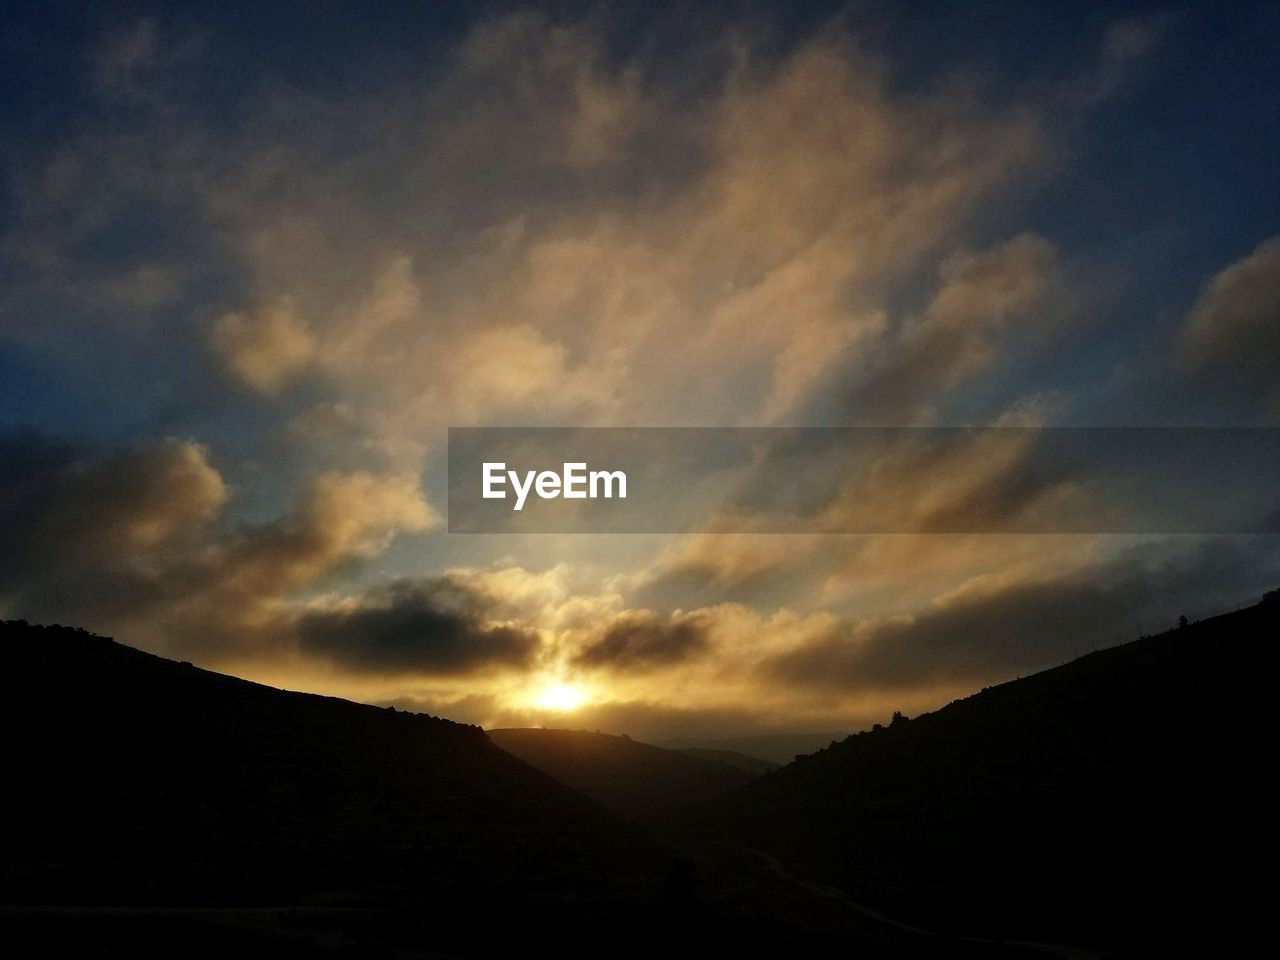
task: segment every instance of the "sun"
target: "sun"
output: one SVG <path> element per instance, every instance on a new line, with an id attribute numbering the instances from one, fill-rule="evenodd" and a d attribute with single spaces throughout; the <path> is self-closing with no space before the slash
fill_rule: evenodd
<path id="1" fill-rule="evenodd" d="M 587 695 L 580 687 L 560 682 L 556 682 L 543 687 L 536 695 L 532 701 L 533 705 L 542 709 L 558 711 L 571 711 L 582 705 L 587 700 Z"/>

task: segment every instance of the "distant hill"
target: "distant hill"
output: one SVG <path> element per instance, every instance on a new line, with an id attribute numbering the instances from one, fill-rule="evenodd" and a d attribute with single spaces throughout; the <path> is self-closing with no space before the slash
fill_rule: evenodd
<path id="1" fill-rule="evenodd" d="M 848 736 L 848 731 L 840 732 L 808 732 L 777 734 L 763 734 L 724 738 L 686 738 L 656 741 L 656 745 L 669 749 L 685 750 L 690 749 L 724 750 L 760 758 L 780 765 L 789 763 L 798 755 L 810 753 Z"/>
<path id="2" fill-rule="evenodd" d="M 1271 871 L 1279 849 L 1273 768 L 1280 757 L 1275 698 L 1280 632 L 1280 603 L 1270 602 L 1083 657 L 1063 666 L 982 691 L 938 711 L 848 738 L 706 804 L 685 822 L 696 835 L 760 850 L 808 876 L 836 884 L 852 896 L 920 926 L 1002 937 L 1099 944 L 1146 955 L 1160 945 L 1222 942 L 1270 917 L 1270 889 L 1253 885 L 1251 870 Z"/>
<path id="3" fill-rule="evenodd" d="M 778 769 L 782 764 L 733 750 L 688 747 L 676 749 L 679 753 L 727 765 L 756 776 Z"/>
<path id="4" fill-rule="evenodd" d="M 489 738 L 500 747 L 609 808 L 632 817 L 650 816 L 707 799 L 748 782 L 754 775 L 735 764 L 661 748 L 622 737 L 584 731 L 533 728 L 529 729 L 497 729 L 488 731 Z"/>

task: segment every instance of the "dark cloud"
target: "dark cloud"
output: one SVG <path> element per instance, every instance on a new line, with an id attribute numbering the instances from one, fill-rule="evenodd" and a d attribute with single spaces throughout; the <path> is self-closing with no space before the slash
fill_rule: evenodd
<path id="1" fill-rule="evenodd" d="M 849 691 L 889 690 L 996 681 L 1048 667 L 1099 646 L 1111 645 L 1170 628 L 1182 612 L 1192 617 L 1214 614 L 1254 600 L 1280 580 L 1280 543 L 1273 537 L 1208 540 L 1189 551 L 1170 554 L 1168 545 L 1153 544 L 1129 549 L 1108 564 L 1051 578 L 987 586 L 980 582 L 943 598 L 916 614 L 852 624 L 802 648 L 765 661 L 763 675 L 775 680 Z"/>
<path id="2" fill-rule="evenodd" d="M 1249 255 L 1223 269 L 1212 279 L 1194 307 L 1182 334 L 1182 359 L 1195 376 L 1216 388 L 1220 394 L 1246 404 L 1262 404 L 1271 414 L 1280 415 L 1280 380 L 1275 373 L 1280 367 L 1280 236 L 1259 244 Z"/>
<path id="3" fill-rule="evenodd" d="M 163 594 L 165 575 L 187 555 L 226 501 L 227 489 L 199 444 L 173 441 L 93 455 L 30 433 L 0 441 L 4 464 L 0 479 L 0 550 L 6 561 L 0 569 L 0 597 L 12 611 L 38 619 L 60 619 L 93 624 L 156 601 Z"/>
<path id="4" fill-rule="evenodd" d="M 539 645 L 538 635 L 530 629 L 487 621 L 485 614 L 486 600 L 449 577 L 425 581 L 402 581 L 368 593 L 358 600 L 334 609 L 311 611 L 297 621 L 299 643 L 304 652 L 320 655 L 343 667 L 376 673 L 460 674 L 484 665 L 503 664 L 516 666 L 528 664 Z"/>
<path id="5" fill-rule="evenodd" d="M 632 668 L 671 664 L 705 651 L 709 646 L 707 626 L 700 615 L 675 613 L 670 616 L 662 616 L 651 611 L 629 611 L 607 625 L 596 638 L 587 644 L 575 658 L 576 665 L 593 668 L 604 667 Z"/>

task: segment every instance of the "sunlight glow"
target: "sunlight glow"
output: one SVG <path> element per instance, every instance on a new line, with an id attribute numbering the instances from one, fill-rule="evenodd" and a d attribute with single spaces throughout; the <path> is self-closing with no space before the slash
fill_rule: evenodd
<path id="1" fill-rule="evenodd" d="M 587 699 L 585 692 L 579 687 L 559 682 L 555 682 L 544 687 L 537 693 L 532 702 L 537 707 L 548 710 L 563 711 L 571 711 L 582 705 Z"/>

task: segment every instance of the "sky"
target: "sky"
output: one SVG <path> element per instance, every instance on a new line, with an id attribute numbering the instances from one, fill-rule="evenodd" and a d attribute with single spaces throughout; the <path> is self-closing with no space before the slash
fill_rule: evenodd
<path id="1" fill-rule="evenodd" d="M 1256 600 L 1280 583 L 1277 537 L 1089 534 L 448 534 L 446 430 L 474 426 L 1276 426 L 1280 418 L 1280 8 L 1273 4 L 810 3 L 396 4 L 373 16 L 365 5 L 253 3 L 184 10 L 153 4 L 5 4 L 0 63 L 0 615 L 81 625 L 135 646 L 264 682 L 498 726 L 569 726 L 660 739 L 865 728 L 899 710 L 912 714 L 1102 646 Z M 925 470 L 889 463 L 859 495 L 867 502 L 1006 513 L 1026 450 L 973 444 Z"/>

